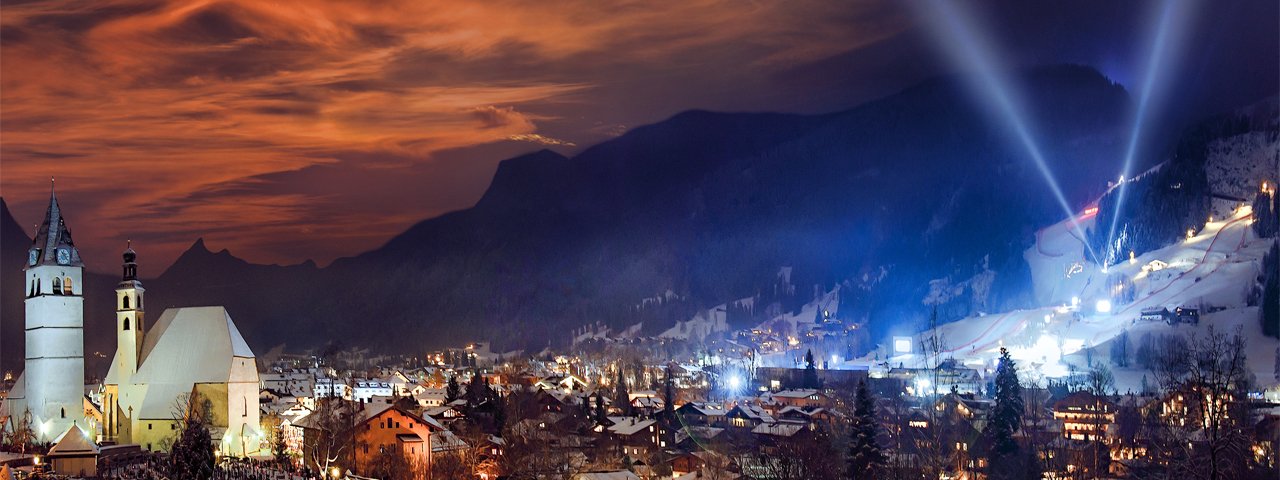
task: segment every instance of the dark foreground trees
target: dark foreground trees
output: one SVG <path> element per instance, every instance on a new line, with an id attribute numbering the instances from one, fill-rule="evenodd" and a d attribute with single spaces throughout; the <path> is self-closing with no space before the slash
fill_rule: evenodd
<path id="1" fill-rule="evenodd" d="M 855 400 L 855 407 L 847 472 L 847 479 L 861 479 L 882 478 L 886 463 L 886 456 L 879 443 L 880 419 L 876 413 L 875 402 L 864 381 L 858 384 Z"/>
<path id="2" fill-rule="evenodd" d="M 181 419 L 183 428 L 179 436 L 171 447 L 168 468 L 170 478 L 207 480 L 213 478 L 215 465 L 215 456 L 213 444 L 208 427 L 212 406 L 209 400 L 198 394 L 191 394 L 185 403 Z"/>

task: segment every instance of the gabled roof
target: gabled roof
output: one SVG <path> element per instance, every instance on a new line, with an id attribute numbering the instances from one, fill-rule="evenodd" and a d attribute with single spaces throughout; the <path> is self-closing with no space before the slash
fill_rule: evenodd
<path id="1" fill-rule="evenodd" d="M 714 405 L 690 402 L 681 406 L 678 410 L 692 410 L 704 416 L 724 416 L 727 412 L 722 408 Z"/>
<path id="2" fill-rule="evenodd" d="M 649 419 L 639 419 L 635 417 L 629 417 L 615 416 L 608 419 L 615 424 L 607 428 L 610 432 L 617 435 L 628 436 L 645 430 L 648 426 L 656 424 L 656 421 Z"/>
<path id="3" fill-rule="evenodd" d="M 49 456 L 99 454 L 99 447 L 89 438 L 88 434 L 77 425 L 73 424 L 68 430 L 64 432 L 54 441 L 54 445 L 49 451 Z"/>
<path id="4" fill-rule="evenodd" d="M 181 391 L 190 391 L 194 383 L 259 382 L 252 352 L 224 308 L 219 306 L 173 308 L 165 310 L 153 328 L 147 332 L 137 373 L 132 378 L 131 383 L 151 385 L 172 384 Z M 105 384 L 118 384 L 113 365 Z M 168 419 L 170 405 L 165 404 L 163 417 Z"/>

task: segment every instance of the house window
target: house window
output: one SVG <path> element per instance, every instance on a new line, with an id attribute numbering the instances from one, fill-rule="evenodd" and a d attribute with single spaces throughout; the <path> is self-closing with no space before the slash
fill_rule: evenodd
<path id="1" fill-rule="evenodd" d="M 61 418 L 66 418 L 65 408 L 61 408 L 60 410 L 60 414 Z"/>
<path id="2" fill-rule="evenodd" d="M 147 426 L 148 430 L 152 430 L 153 428 L 153 424 L 149 422 Z"/>
<path id="3" fill-rule="evenodd" d="M 54 277 L 52 281 L 53 288 L 53 292 L 55 295 L 61 293 L 61 281 L 60 277 Z"/>
<path id="4" fill-rule="evenodd" d="M 66 295 L 73 295 L 73 283 L 71 277 L 65 277 L 63 283 L 63 293 Z"/>

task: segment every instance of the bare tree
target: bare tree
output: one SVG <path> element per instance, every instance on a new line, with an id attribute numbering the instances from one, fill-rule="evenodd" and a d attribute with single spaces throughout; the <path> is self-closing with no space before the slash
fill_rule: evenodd
<path id="1" fill-rule="evenodd" d="M 315 439 L 307 444 L 308 451 L 304 453 L 309 466 L 325 471 L 339 464 L 350 467 L 354 457 L 355 421 L 354 405 L 349 401 L 336 397 L 330 397 L 317 400 L 315 409 L 308 416 L 309 427 L 307 433 Z"/>
<path id="2" fill-rule="evenodd" d="M 1245 465 L 1249 442 L 1246 397 L 1248 378 L 1245 354 L 1245 341 L 1240 328 L 1229 335 L 1210 326 L 1204 336 L 1191 335 L 1182 347 L 1165 349 L 1162 353 L 1157 374 L 1162 386 L 1168 394 L 1165 406 L 1176 414 L 1165 418 L 1166 427 L 1162 454 L 1173 470 L 1170 474 L 1212 480 L 1235 477 Z"/>

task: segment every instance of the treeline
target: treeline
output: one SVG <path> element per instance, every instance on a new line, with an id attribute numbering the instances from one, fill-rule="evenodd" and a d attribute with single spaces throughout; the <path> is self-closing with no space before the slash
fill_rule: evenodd
<path id="1" fill-rule="evenodd" d="M 1199 230 L 1209 214 L 1211 190 L 1205 169 L 1210 146 L 1214 141 L 1258 130 L 1276 130 L 1276 124 L 1271 115 L 1244 112 L 1217 116 L 1185 131 L 1179 138 L 1168 161 L 1151 174 L 1128 180 L 1124 185 L 1101 198 L 1095 224 L 1086 234 L 1089 243 L 1109 265 L 1127 258 L 1130 252 L 1138 255 L 1167 245 L 1181 238 L 1188 229 Z M 1126 199 L 1118 212 L 1116 208 L 1121 188 L 1125 191 Z M 1113 236 L 1111 231 L 1112 223 L 1117 225 Z"/>

